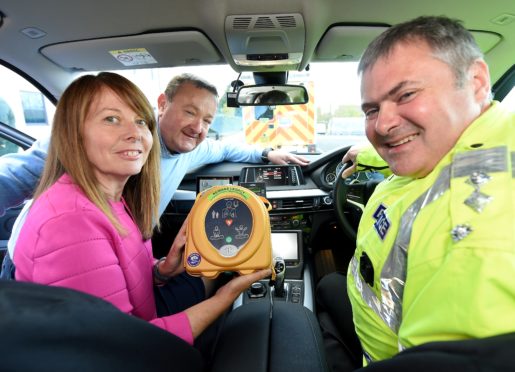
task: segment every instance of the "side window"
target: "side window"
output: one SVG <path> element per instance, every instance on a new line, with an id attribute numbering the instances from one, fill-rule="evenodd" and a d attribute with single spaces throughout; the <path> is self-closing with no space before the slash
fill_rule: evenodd
<path id="1" fill-rule="evenodd" d="M 8 125 L 15 128 L 15 121 L 14 114 L 10 106 L 4 98 L 0 96 L 0 122 Z M 19 147 L 16 144 L 12 143 L 6 139 L 0 137 L 0 156 L 8 153 L 17 152 Z"/>
<path id="2" fill-rule="evenodd" d="M 49 134 L 55 107 L 36 87 L 21 76 L 4 66 L 0 65 L 0 94 L 0 122 L 5 125 L 15 128 L 35 138 L 39 138 Z M 0 125 L 0 156 L 5 154 L 22 151 L 22 148 L 5 138 L 5 129 Z"/>
<path id="3" fill-rule="evenodd" d="M 515 110 L 515 87 L 512 87 L 511 91 L 508 94 L 503 100 L 502 102 L 506 104 L 506 107 L 511 107 L 514 112 Z"/>

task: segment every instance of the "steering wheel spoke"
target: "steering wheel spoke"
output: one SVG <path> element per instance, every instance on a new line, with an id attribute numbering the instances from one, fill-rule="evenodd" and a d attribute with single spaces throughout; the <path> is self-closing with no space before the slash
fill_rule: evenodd
<path id="1" fill-rule="evenodd" d="M 346 199 L 345 199 L 347 203 L 355 206 L 359 208 L 363 212 L 366 202 L 365 194 L 365 190 L 362 183 L 352 183 L 348 185 Z"/>

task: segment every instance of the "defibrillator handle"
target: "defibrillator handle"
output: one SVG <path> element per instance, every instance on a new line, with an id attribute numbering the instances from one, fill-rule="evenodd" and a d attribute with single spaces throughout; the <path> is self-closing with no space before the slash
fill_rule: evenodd
<path id="1" fill-rule="evenodd" d="M 266 206 L 267 210 L 268 211 L 272 210 L 272 205 L 270 201 L 264 197 L 262 196 L 258 196 L 261 200 Z"/>
<path id="2" fill-rule="evenodd" d="M 256 195 L 265 205 L 266 206 L 266 210 L 268 211 L 272 210 L 272 205 L 270 201 L 265 197 L 260 195 Z M 196 201 L 199 199 L 202 194 L 203 193 L 197 193 L 195 201 Z"/>

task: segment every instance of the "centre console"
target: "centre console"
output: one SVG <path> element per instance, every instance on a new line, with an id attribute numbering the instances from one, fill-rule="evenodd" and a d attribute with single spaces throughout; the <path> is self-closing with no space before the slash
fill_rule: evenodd
<path id="1" fill-rule="evenodd" d="M 263 301 L 285 302 L 304 306 L 313 311 L 313 303 L 311 283 L 311 276 L 308 267 L 304 264 L 302 230 L 273 230 L 271 236 L 273 256 L 275 261 L 276 280 L 273 284 L 268 280 L 264 280 L 253 283 L 248 290 L 243 293 L 236 302 L 234 307 L 238 307 L 244 304 Z"/>

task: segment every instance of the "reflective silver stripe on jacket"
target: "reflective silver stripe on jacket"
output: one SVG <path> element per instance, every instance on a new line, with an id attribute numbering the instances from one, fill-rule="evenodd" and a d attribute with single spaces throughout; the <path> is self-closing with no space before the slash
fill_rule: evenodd
<path id="1" fill-rule="evenodd" d="M 473 171 L 486 173 L 491 172 L 499 172 L 506 171 L 507 167 L 507 147 L 505 146 L 495 148 L 476 150 L 474 151 L 462 153 L 456 155 L 452 164 L 453 170 L 453 178 L 456 178 L 470 175 Z"/>
<path id="2" fill-rule="evenodd" d="M 512 152 L 511 155 L 511 160 L 512 174 L 512 178 L 515 178 L 515 152 Z"/>
<path id="3" fill-rule="evenodd" d="M 379 280 L 381 288 L 381 301 L 377 297 L 369 286 L 362 279 L 359 273 L 359 262 L 355 255 L 351 261 L 351 270 L 357 288 L 366 304 L 379 316 L 392 331 L 398 333 L 402 317 L 402 302 L 407 266 L 407 255 L 414 221 L 420 210 L 443 195 L 450 187 L 451 171 L 454 178 L 467 176 L 474 172 L 498 172 L 507 170 L 506 147 L 500 147 L 491 149 L 473 151 L 457 155 L 452 163 L 444 168 L 432 186 L 418 198 L 405 212 L 401 218 L 396 239 L 384 265 Z"/>

